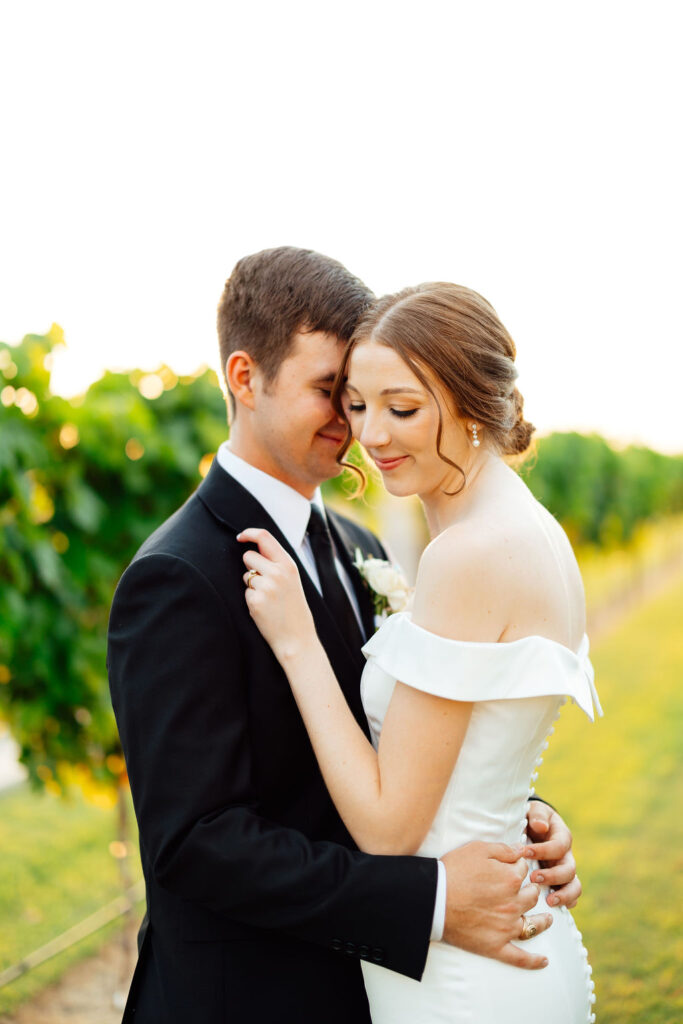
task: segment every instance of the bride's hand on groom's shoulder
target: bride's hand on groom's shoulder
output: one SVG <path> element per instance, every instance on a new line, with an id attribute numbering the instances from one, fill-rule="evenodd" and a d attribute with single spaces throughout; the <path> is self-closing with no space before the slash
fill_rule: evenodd
<path id="1" fill-rule="evenodd" d="M 304 652 L 316 636 L 315 626 L 311 612 L 305 597 L 296 563 L 268 530 L 251 528 L 243 531 L 237 537 L 238 542 L 256 544 L 257 550 L 249 549 L 244 552 L 243 559 L 247 571 L 243 575 L 245 586 L 245 597 L 251 617 L 281 663 Z"/>

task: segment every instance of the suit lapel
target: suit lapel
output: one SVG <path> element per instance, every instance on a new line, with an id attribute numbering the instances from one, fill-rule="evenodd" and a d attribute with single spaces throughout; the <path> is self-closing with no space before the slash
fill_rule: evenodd
<path id="1" fill-rule="evenodd" d="M 374 607 L 370 592 L 354 564 L 356 544 L 345 529 L 343 521 L 338 519 L 331 510 L 327 509 L 328 521 L 339 557 L 353 586 L 363 624 L 366 639 L 370 638 L 375 631 Z"/>
<path id="2" fill-rule="evenodd" d="M 276 523 L 250 492 L 224 470 L 215 461 L 197 492 L 197 496 L 215 517 L 236 534 L 249 527 L 268 529 L 295 561 L 298 567 L 305 596 L 312 612 L 318 635 L 349 704 L 355 716 L 367 733 L 367 725 L 360 701 L 359 680 L 365 660 L 361 650 L 353 650 L 340 630 L 305 568 Z M 350 577 L 359 576 L 351 565 Z M 348 560 L 346 545 L 342 543 L 344 554 Z M 244 587 L 240 573 L 239 586 Z M 373 624 L 368 635 L 375 629 Z"/>

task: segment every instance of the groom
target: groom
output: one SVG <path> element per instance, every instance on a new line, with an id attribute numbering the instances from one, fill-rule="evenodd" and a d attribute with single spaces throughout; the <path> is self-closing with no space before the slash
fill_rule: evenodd
<path id="1" fill-rule="evenodd" d="M 318 632 L 352 711 L 367 734 L 359 690 L 363 640 L 373 632 L 373 605 L 352 563 L 354 549 L 386 557 L 374 535 L 321 505 L 318 486 L 340 471 L 335 458 L 345 430 L 330 404 L 330 389 L 345 342 L 373 295 L 337 262 L 310 251 L 284 247 L 241 259 L 226 285 L 217 315 L 221 357 L 229 390 L 231 434 L 196 493 L 142 546 L 119 583 L 111 610 L 108 662 L 112 698 L 127 762 L 138 823 L 148 902 L 139 958 L 123 1020 L 143 1024 L 211 1024 L 221 1022 L 297 1024 L 370 1024 L 359 962 L 362 958 L 419 980 L 431 937 L 526 968 L 541 967 L 540 958 L 509 943 L 521 935 L 522 917 L 536 902 L 536 886 L 519 887 L 527 867 L 518 852 L 500 844 L 472 843 L 441 858 L 371 856 L 358 852 L 328 795 L 287 681 L 249 616 L 244 596 L 242 547 L 235 538 L 245 527 L 265 527 L 297 558 Z M 549 806 L 533 801 L 536 840 L 544 839 L 545 881 L 560 888 L 551 899 L 571 905 L 579 895 L 567 828 Z M 543 915 L 532 919 L 540 931 L 548 925 Z"/>

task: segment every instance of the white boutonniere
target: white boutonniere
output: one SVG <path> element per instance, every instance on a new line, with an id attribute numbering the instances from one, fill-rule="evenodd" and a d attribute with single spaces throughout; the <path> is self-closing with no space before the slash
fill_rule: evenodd
<path id="1" fill-rule="evenodd" d="M 363 557 L 361 550 L 356 547 L 354 564 L 369 590 L 373 600 L 376 621 L 378 625 L 387 615 L 405 610 L 408 606 L 411 593 L 411 588 L 401 571 L 388 561 L 371 556 Z"/>

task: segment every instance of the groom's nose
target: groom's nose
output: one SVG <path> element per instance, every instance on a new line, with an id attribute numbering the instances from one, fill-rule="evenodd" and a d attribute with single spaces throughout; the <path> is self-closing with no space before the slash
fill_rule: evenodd
<path id="1" fill-rule="evenodd" d="M 334 428 L 334 432 L 341 432 L 345 433 L 347 427 L 347 423 L 343 416 L 338 415 L 335 410 L 332 410 L 332 415 L 326 425 L 327 427 Z"/>

